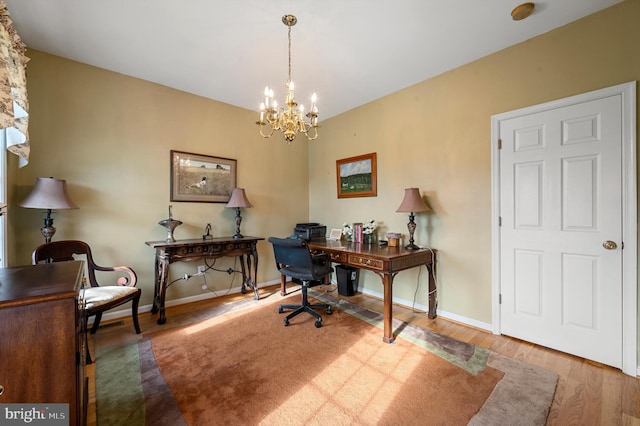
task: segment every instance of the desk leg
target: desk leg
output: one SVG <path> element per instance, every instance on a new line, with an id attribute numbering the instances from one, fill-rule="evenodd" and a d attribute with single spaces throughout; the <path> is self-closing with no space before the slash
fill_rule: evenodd
<path id="1" fill-rule="evenodd" d="M 392 325 L 393 314 L 392 313 L 392 304 L 393 306 L 392 297 L 392 289 L 393 279 L 394 275 L 390 274 L 381 274 L 382 280 L 383 280 L 384 292 L 383 300 L 384 308 L 383 325 L 384 327 L 383 342 L 388 343 L 393 343 L 394 339 Z"/>
<path id="2" fill-rule="evenodd" d="M 428 295 L 429 304 L 428 319 L 435 319 L 437 316 L 437 292 L 435 280 L 435 258 L 434 261 L 427 264 L 426 266 L 429 274 L 428 281 L 428 285 L 429 297 Z"/>
<path id="3" fill-rule="evenodd" d="M 166 291 L 168 276 L 169 259 L 166 255 L 158 253 L 156 257 L 156 269 L 155 273 L 156 277 L 155 288 L 154 301 L 152 309 L 152 313 L 160 313 L 157 323 L 161 325 L 166 322 L 165 303 Z"/>
<path id="4" fill-rule="evenodd" d="M 286 296 L 286 276 L 283 274 L 281 274 L 280 294 L 282 296 Z"/>
<path id="5" fill-rule="evenodd" d="M 240 260 L 241 269 L 242 277 L 241 294 L 246 294 L 246 288 L 248 284 L 249 279 L 247 276 L 244 256 L 245 255 L 241 254 L 237 256 Z M 247 263 L 249 263 L 249 255 L 247 255 Z"/>
<path id="6" fill-rule="evenodd" d="M 152 315 L 158 313 L 159 307 L 159 292 L 161 280 L 161 268 L 159 259 L 159 255 L 154 256 L 154 284 L 153 303 L 151 311 Z"/>
<path id="7" fill-rule="evenodd" d="M 257 282 L 258 258 L 258 254 L 257 249 L 254 245 L 254 249 L 252 254 L 248 255 L 248 268 L 250 275 L 250 277 L 254 292 L 254 300 L 260 300 Z M 251 264 L 251 255 L 253 258 L 253 269 L 252 271 Z"/>
<path id="8" fill-rule="evenodd" d="M 246 254 L 246 269 L 244 261 L 245 263 L 244 255 L 239 255 L 241 266 L 241 270 L 243 278 L 243 281 L 241 289 L 241 293 L 244 294 L 246 293 L 246 287 L 252 288 L 254 292 L 254 299 L 259 301 L 259 295 L 257 283 L 257 270 L 258 262 L 257 251 L 252 251 L 254 252 Z"/>

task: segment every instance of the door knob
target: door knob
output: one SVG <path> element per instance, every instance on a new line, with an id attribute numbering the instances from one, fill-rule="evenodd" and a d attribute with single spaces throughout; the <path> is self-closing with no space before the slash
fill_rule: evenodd
<path id="1" fill-rule="evenodd" d="M 614 250 L 617 248 L 617 244 L 613 241 L 608 240 L 602 243 L 603 247 L 608 250 Z"/>

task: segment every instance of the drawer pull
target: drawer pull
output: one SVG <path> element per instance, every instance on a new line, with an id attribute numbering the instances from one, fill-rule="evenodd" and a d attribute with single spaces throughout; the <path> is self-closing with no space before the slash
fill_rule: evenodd
<path id="1" fill-rule="evenodd" d="M 4 386 L 0 385 L 0 397 L 4 392 Z"/>

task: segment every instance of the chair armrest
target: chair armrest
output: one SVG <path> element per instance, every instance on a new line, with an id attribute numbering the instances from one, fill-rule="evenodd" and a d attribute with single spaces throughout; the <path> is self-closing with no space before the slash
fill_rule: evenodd
<path id="1" fill-rule="evenodd" d="M 104 272 L 116 272 L 120 277 L 116 280 L 116 285 L 120 286 L 124 286 L 135 287 L 137 284 L 137 276 L 133 269 L 129 267 L 125 266 L 119 266 L 107 267 L 99 266 L 94 264 L 94 270 Z"/>
<path id="2" fill-rule="evenodd" d="M 137 285 L 137 276 L 134 271 L 130 268 L 126 266 L 117 266 L 112 269 L 117 272 L 124 272 L 127 276 L 122 276 L 117 280 L 117 284 L 121 286 L 125 286 L 134 287 Z"/>

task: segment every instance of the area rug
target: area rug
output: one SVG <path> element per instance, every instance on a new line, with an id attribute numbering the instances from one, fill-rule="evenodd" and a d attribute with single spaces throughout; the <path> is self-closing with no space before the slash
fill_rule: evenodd
<path id="1" fill-rule="evenodd" d="M 310 292 L 317 299 L 329 301 L 337 308 L 332 315 L 324 314 L 323 328 L 315 328 L 313 318 L 303 313 L 285 327 L 275 304 L 239 309 L 227 308 L 224 313 L 199 318 L 190 324 L 144 335 L 141 340 L 118 346 L 98 349 L 96 353 L 96 393 L 98 426 L 119 425 L 307 425 L 311 424 L 362 425 L 432 424 L 445 425 L 544 424 L 557 382 L 556 375 L 462 342 L 401 322 L 393 322 L 397 337 L 394 344 L 382 343 L 381 315 L 325 294 Z M 301 296 L 295 295 L 288 302 L 295 303 Z"/>

